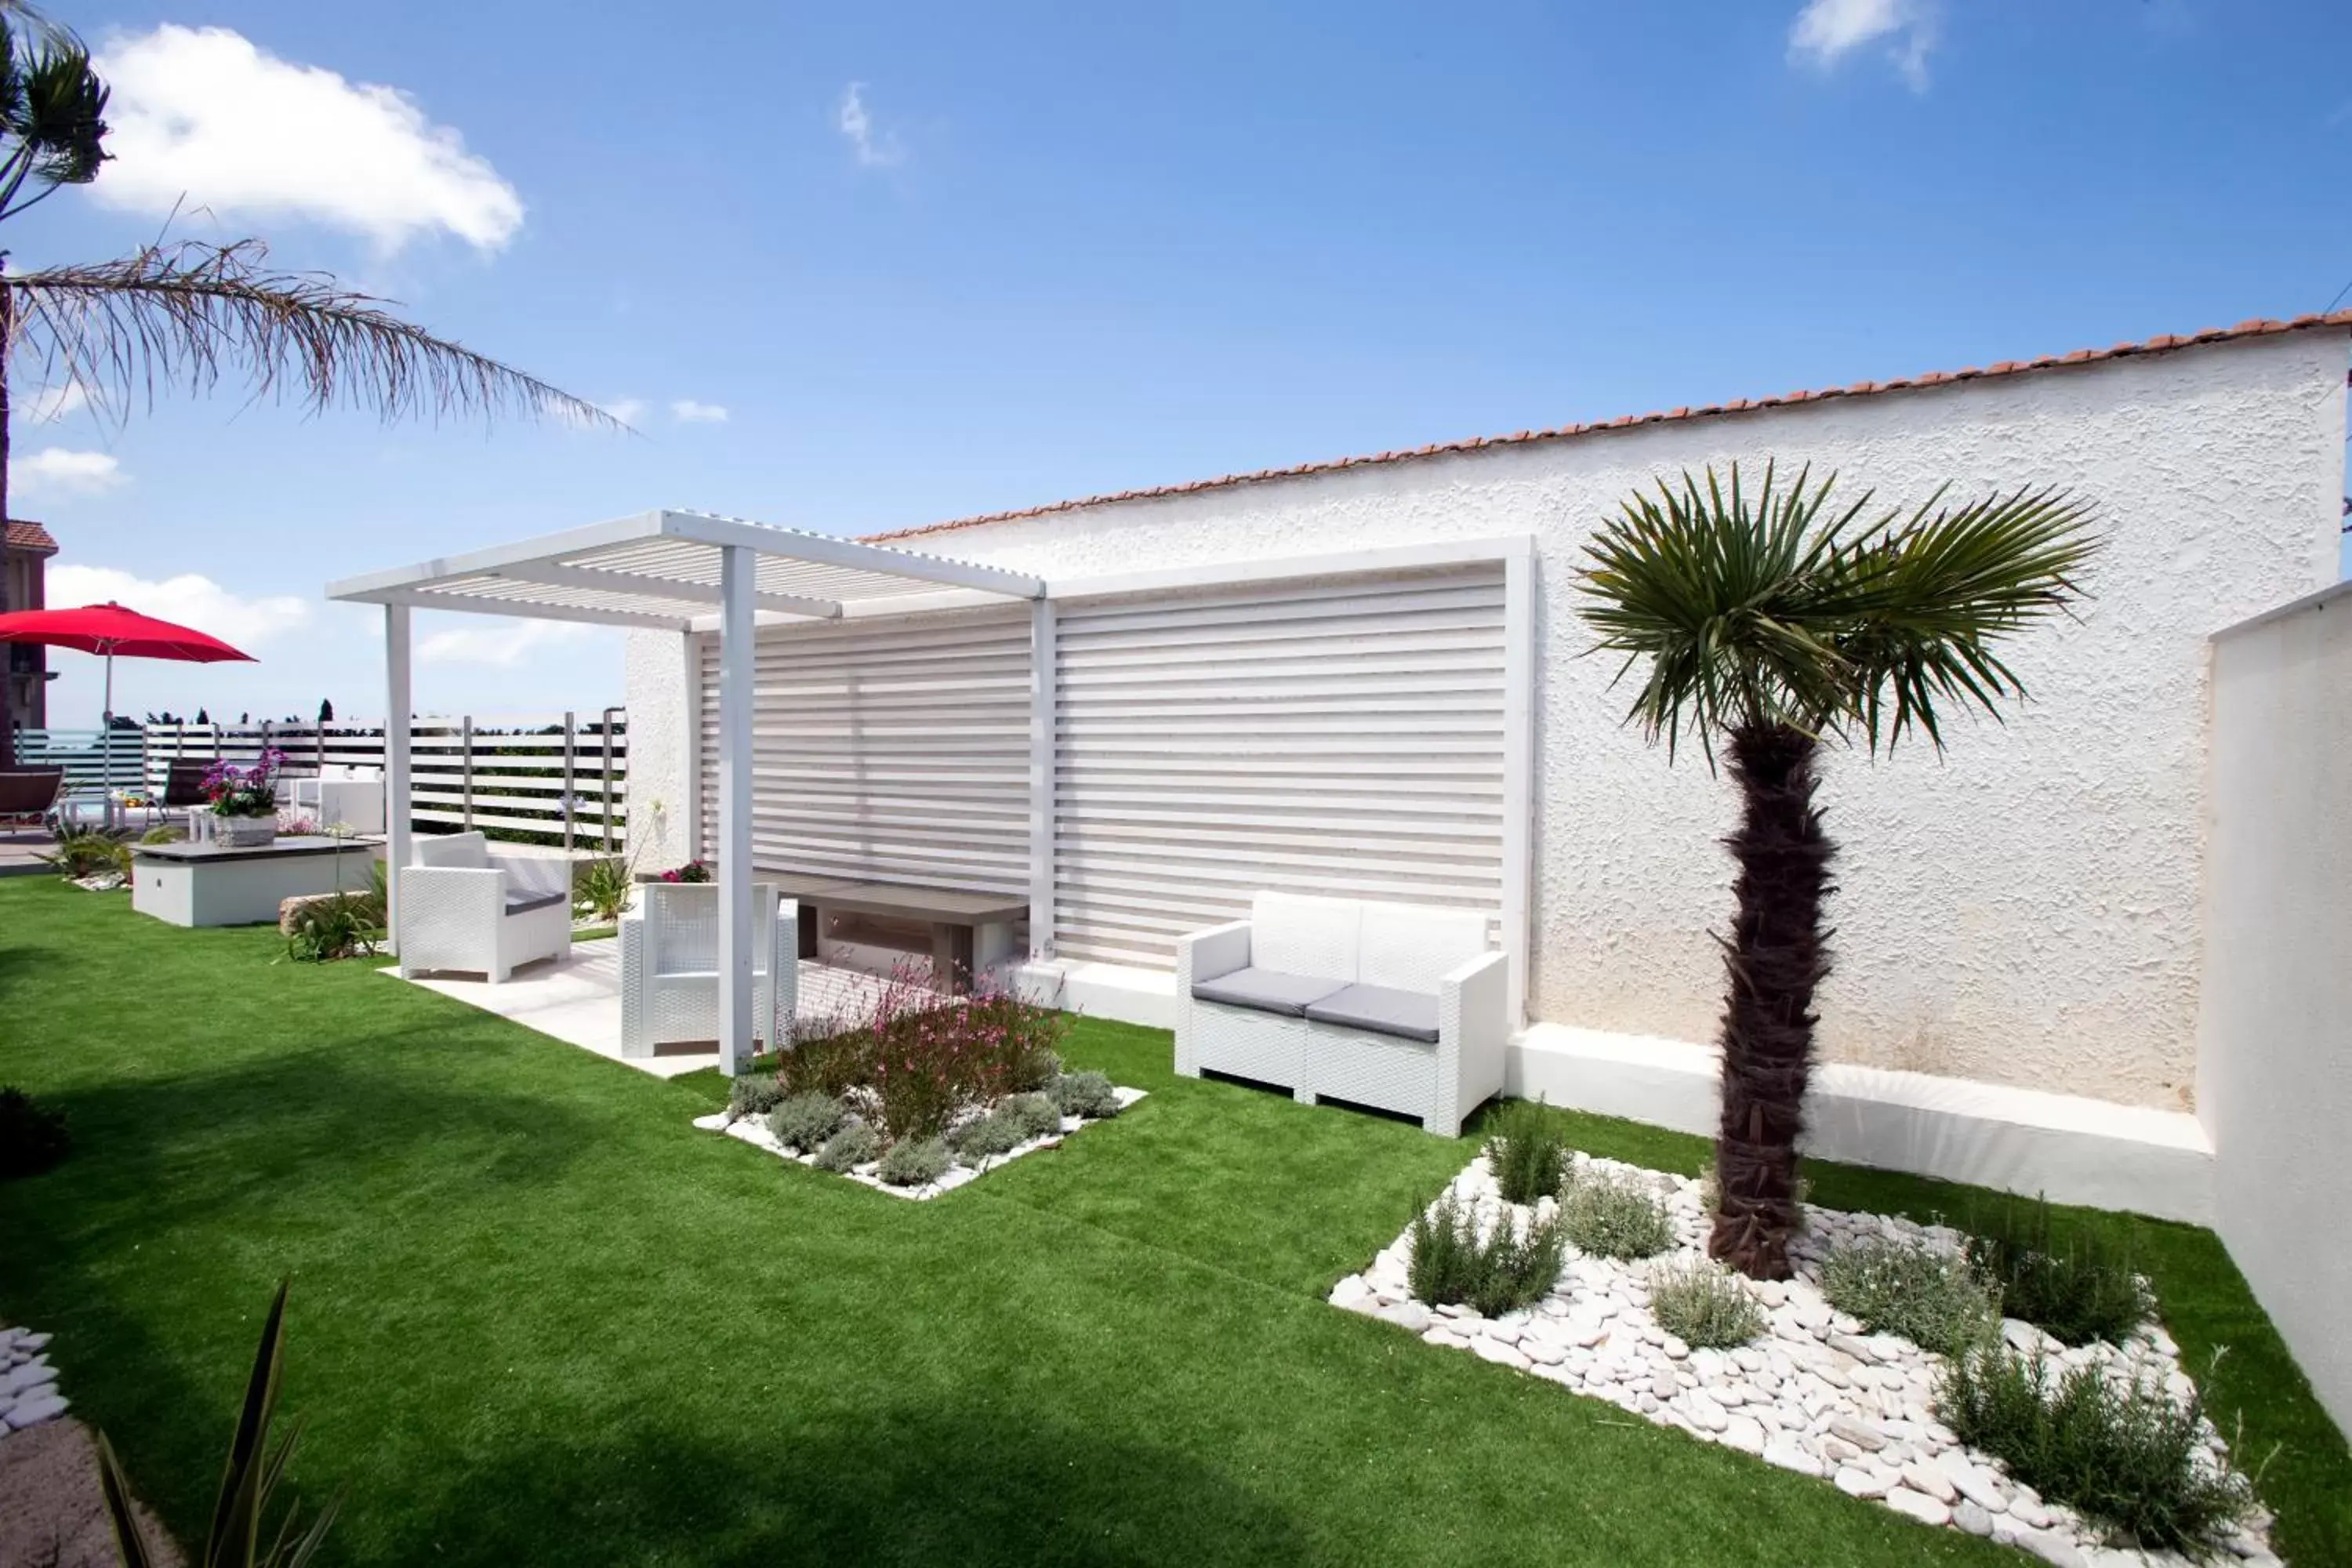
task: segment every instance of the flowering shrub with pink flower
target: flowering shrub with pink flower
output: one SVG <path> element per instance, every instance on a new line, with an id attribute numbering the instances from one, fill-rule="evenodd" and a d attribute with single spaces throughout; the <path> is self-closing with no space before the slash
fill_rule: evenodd
<path id="1" fill-rule="evenodd" d="M 204 776 L 200 784 L 215 816 L 247 818 L 275 816 L 277 810 L 276 791 L 277 776 L 287 760 L 283 752 L 266 748 L 253 766 L 241 768 L 224 761 L 215 762 Z"/>
<path id="2" fill-rule="evenodd" d="M 852 1026 L 828 1030 L 784 1053 L 778 1076 L 784 1094 L 819 1092 L 867 1105 L 873 1121 L 889 1142 L 940 1136 L 961 1116 L 988 1108 L 1006 1096 L 1045 1089 L 1061 1073 L 1058 1047 L 1068 1027 L 1065 1015 L 1032 1003 L 983 975 L 966 996 L 946 997 L 900 973 L 887 979 L 864 1020 Z"/>

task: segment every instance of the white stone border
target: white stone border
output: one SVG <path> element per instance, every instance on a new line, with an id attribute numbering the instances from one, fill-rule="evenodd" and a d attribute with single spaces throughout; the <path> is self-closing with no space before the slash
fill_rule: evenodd
<path id="1" fill-rule="evenodd" d="M 1579 1173 L 1612 1175 L 1649 1186 L 1665 1204 L 1678 1243 L 1661 1257 L 1632 1264 L 1570 1251 L 1558 1284 L 1535 1309 L 1488 1320 L 1466 1306 L 1426 1304 L 1412 1297 L 1408 1276 L 1411 1228 L 1330 1292 L 1331 1304 L 1400 1325 L 1433 1344 L 1463 1350 L 1800 1473 L 1831 1480 L 1849 1495 L 1874 1500 L 1927 1525 L 1948 1526 L 2021 1548 L 2062 1568 L 2184 1568 L 2179 1553 L 2106 1547 L 2095 1526 L 2009 1478 L 1993 1457 L 1964 1447 L 1932 1411 L 1933 1390 L 1945 1360 L 1895 1334 L 1863 1334 L 1861 1323 L 1832 1309 L 1820 1288 L 1822 1264 L 1831 1248 L 1871 1237 L 1958 1247 L 1958 1232 L 1899 1217 L 1805 1207 L 1806 1227 L 1791 1249 L 1796 1279 L 1749 1285 L 1768 1320 L 1758 1340 L 1731 1351 L 1692 1349 L 1664 1331 L 1649 1310 L 1649 1270 L 1703 1259 L 1707 1221 L 1696 1180 L 1576 1153 Z M 2066 1348 L 2026 1322 L 2005 1320 L 2004 1339 L 2022 1351 L 2043 1350 L 2054 1369 L 2095 1363 L 2110 1377 L 2156 1379 L 2178 1400 L 2194 1391 L 2171 1337 L 2153 1324 L 2124 1344 Z M 1505 1203 L 1483 1153 L 1448 1186 L 1454 1200 L 1488 1226 L 1507 1214 L 1521 1226 L 1558 1210 L 1550 1197 L 1529 1208 Z M 2257 1513 L 2252 1528 L 2231 1538 L 2229 1548 L 2251 1568 L 2276 1568 L 2266 1542 L 2268 1517 Z M 2218 1459 L 2227 1449 L 2209 1424 L 2207 1447 Z"/>
<path id="2" fill-rule="evenodd" d="M 0 1435 L 44 1423 L 66 1413 L 70 1403 L 58 1393 L 57 1371 L 44 1352 L 52 1336 L 26 1329 L 0 1327 Z"/>
<path id="3" fill-rule="evenodd" d="M 839 1174 L 862 1184 L 903 1198 L 924 1201 L 941 1196 L 1019 1157 L 1040 1150 L 1057 1147 L 1065 1138 L 1105 1118 L 1089 1119 L 1065 1115 L 1059 1131 L 1023 1142 L 1005 1153 L 982 1157 L 977 1166 L 970 1165 L 950 1148 L 953 1164 L 938 1181 L 913 1187 L 891 1185 L 877 1177 L 878 1161 L 863 1163 Z M 790 1162 L 814 1168 L 816 1157 L 814 1152 L 795 1154 L 784 1148 L 767 1129 L 764 1117 L 723 1111 L 694 1119 L 696 1128 L 722 1132 Z M 1113 1086 L 1121 1114 L 1148 1095 L 1147 1091 Z"/>

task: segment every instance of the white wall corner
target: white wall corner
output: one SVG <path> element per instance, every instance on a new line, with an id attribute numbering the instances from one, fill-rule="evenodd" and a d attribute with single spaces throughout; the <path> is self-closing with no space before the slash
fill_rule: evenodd
<path id="1" fill-rule="evenodd" d="M 625 636 L 625 689 L 628 724 L 628 844 L 641 869 L 656 869 L 692 858 L 694 825 L 693 732 L 695 697 L 691 678 L 693 645 L 688 634 L 635 629 Z"/>

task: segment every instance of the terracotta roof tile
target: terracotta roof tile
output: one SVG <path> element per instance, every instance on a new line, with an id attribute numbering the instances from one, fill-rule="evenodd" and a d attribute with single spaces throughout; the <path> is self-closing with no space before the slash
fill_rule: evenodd
<path id="1" fill-rule="evenodd" d="M 5 529 L 5 542 L 8 548 L 35 551 L 54 554 L 58 549 L 57 542 L 42 524 L 31 521 L 7 520 Z"/>
<path id="2" fill-rule="evenodd" d="M 1857 382 L 1846 387 L 1787 393 L 1780 395 L 1658 412 L 1502 436 L 1483 437 L 1371 455 L 1342 458 L 1087 497 L 863 536 L 869 542 L 889 542 L 992 523 L 1034 518 L 1101 505 L 1159 498 L 1495 447 L 1537 443 L 1647 425 L 1684 421 L 1842 397 L 1868 395 L 2052 369 L 2221 342 L 2271 336 L 2321 328 L 2352 329 L 2352 309 L 2285 320 L 2251 319 L 2226 329 L 2207 329 L 2189 335 L 2172 334 L 2027 360 L 2004 360 L 1986 367 L 1927 373 L 1903 379 Z"/>

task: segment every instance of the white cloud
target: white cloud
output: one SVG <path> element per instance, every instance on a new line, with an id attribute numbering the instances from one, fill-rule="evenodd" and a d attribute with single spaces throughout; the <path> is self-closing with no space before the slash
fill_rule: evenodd
<path id="1" fill-rule="evenodd" d="M 438 632 L 421 639 L 414 655 L 419 663 L 478 665 L 513 668 L 542 647 L 578 642 L 593 636 L 598 629 L 580 623 L 501 618 L 492 623 Z"/>
<path id="2" fill-rule="evenodd" d="M 115 457 L 105 452 L 49 447 L 27 455 L 10 458 L 8 474 L 11 494 L 29 499 L 82 496 L 107 492 L 129 481 Z"/>
<path id="3" fill-rule="evenodd" d="M 1790 56 L 1827 68 L 1863 46 L 1885 40 L 1887 56 L 1914 90 L 1924 91 L 1927 85 L 1927 58 L 1939 39 L 1939 21 L 1936 0 L 1809 0 L 1792 26 L 1790 39 Z"/>
<path id="4" fill-rule="evenodd" d="M 729 418 L 729 410 L 723 405 L 703 403 L 691 399 L 681 399 L 673 402 L 670 406 L 674 418 L 680 423 L 725 423 Z"/>
<path id="5" fill-rule="evenodd" d="M 46 574 L 45 598 L 54 607 L 70 607 L 111 601 L 149 616 L 211 633 L 245 651 L 311 624 L 312 605 L 305 599 L 291 595 L 241 596 L 203 574 L 185 574 L 160 580 L 147 580 L 118 568 L 53 563 Z"/>
<path id="6" fill-rule="evenodd" d="M 33 422 L 54 423 L 87 405 L 87 395 L 79 385 L 70 382 L 55 386 L 37 389 L 23 400 L 12 405 L 12 411 Z"/>
<path id="7" fill-rule="evenodd" d="M 116 207 L 161 216 L 181 203 L 226 215 L 294 217 L 362 234 L 391 251 L 421 236 L 445 232 L 482 249 L 497 248 L 520 227 L 524 210 L 518 194 L 486 160 L 467 151 L 457 131 L 430 122 L 414 99 L 395 88 L 351 81 L 331 70 L 279 59 L 229 29 L 163 25 L 147 33 L 111 39 L 94 63 L 111 87 L 110 148 L 115 159 L 90 189 L 97 201 Z"/>
<path id="8" fill-rule="evenodd" d="M 864 167 L 885 167 L 898 163 L 904 157 L 895 134 L 877 132 L 863 97 L 864 82 L 851 82 L 845 89 L 837 112 L 837 128 L 852 147 L 856 162 Z"/>

